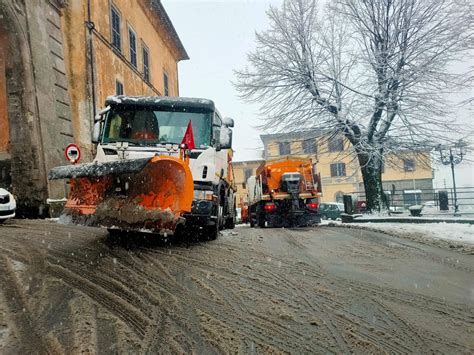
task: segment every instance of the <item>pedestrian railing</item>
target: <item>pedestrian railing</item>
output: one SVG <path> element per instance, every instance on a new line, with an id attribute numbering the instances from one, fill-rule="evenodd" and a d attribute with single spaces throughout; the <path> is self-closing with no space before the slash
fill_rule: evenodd
<path id="1" fill-rule="evenodd" d="M 408 212 L 409 207 L 416 205 L 423 205 L 423 215 L 434 214 L 445 214 L 454 213 L 457 205 L 457 211 L 461 214 L 466 215 L 470 214 L 474 216 L 474 187 L 458 187 L 455 192 L 453 188 L 425 189 L 399 190 L 385 191 L 387 198 L 390 210 L 396 213 Z M 365 193 L 361 191 L 346 193 L 354 196 L 359 202 L 366 200 Z"/>

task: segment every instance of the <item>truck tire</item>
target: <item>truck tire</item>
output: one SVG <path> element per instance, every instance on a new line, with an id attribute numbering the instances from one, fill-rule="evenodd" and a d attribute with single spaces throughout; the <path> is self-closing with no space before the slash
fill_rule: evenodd
<path id="1" fill-rule="evenodd" d="M 250 227 L 253 228 L 255 227 L 255 223 L 252 217 L 253 216 L 249 216 Z"/>
<path id="2" fill-rule="evenodd" d="M 223 229 L 223 220 L 224 218 L 222 214 L 223 214 L 223 207 L 222 207 L 218 204 L 216 208 L 217 212 L 216 220 L 214 225 L 210 225 L 203 228 L 204 235 L 204 239 L 209 240 L 215 240 L 218 238 L 220 229 Z"/>
<path id="3" fill-rule="evenodd" d="M 225 229 L 234 229 L 235 227 L 235 217 L 233 216 L 226 218 Z"/>
<path id="4" fill-rule="evenodd" d="M 204 240 L 215 240 L 218 238 L 219 232 L 219 223 L 216 223 L 216 224 L 204 227 L 202 231 Z"/>

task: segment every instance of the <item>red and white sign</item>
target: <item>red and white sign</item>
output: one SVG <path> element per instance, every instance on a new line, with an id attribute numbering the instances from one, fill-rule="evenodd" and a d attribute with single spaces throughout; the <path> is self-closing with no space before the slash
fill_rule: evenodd
<path id="1" fill-rule="evenodd" d="M 70 144 L 68 144 L 65 150 L 65 155 L 66 159 L 72 163 L 77 163 L 80 159 L 81 155 L 79 147 L 76 144 L 72 143 Z"/>

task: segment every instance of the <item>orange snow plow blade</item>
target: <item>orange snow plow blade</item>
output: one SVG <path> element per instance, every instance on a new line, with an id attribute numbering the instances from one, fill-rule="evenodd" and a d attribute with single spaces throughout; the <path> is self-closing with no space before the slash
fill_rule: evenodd
<path id="1" fill-rule="evenodd" d="M 150 159 L 143 159 L 102 163 L 83 164 L 79 166 L 60 167 L 53 169 L 50 173 L 50 179 L 70 178 L 70 191 L 65 208 L 65 214 L 71 217 L 73 223 L 78 224 L 128 230 L 143 231 L 162 234 L 174 232 L 178 224 L 184 223 L 183 214 L 191 211 L 194 187 L 192 175 L 187 162 L 177 158 L 166 156 L 156 156 Z"/>

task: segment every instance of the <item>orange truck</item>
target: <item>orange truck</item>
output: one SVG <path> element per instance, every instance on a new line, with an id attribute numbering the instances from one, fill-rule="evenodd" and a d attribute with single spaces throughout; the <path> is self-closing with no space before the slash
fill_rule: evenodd
<path id="1" fill-rule="evenodd" d="M 318 209 L 321 195 L 320 175 L 314 173 L 312 161 L 308 159 L 298 159 L 289 157 L 283 160 L 264 162 L 257 170 L 255 176 L 251 176 L 247 181 L 249 208 L 249 221 L 252 228 L 256 225 L 260 227 L 290 227 L 314 225 L 320 223 L 321 219 Z"/>

